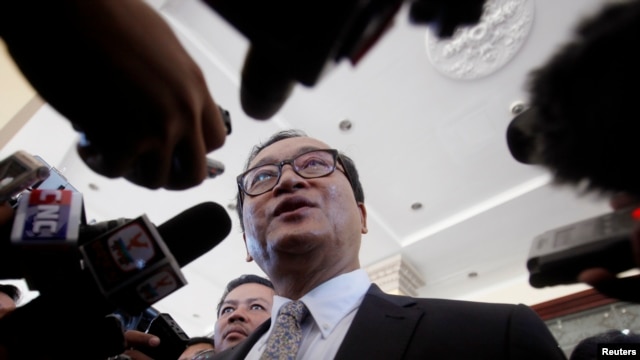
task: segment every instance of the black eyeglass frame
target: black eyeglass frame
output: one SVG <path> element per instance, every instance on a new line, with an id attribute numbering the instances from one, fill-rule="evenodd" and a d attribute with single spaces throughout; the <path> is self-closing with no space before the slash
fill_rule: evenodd
<path id="1" fill-rule="evenodd" d="M 306 179 L 321 178 L 331 175 L 336 169 L 345 175 L 351 186 L 353 189 L 353 183 L 347 169 L 344 164 L 339 152 L 337 149 L 315 149 L 297 155 L 292 159 L 286 159 L 279 162 L 267 164 L 263 164 L 249 169 L 236 177 L 237 184 L 240 195 L 240 204 L 237 206 L 242 206 L 245 195 L 252 196 L 258 196 L 268 192 L 275 188 L 279 182 L 281 177 L 284 165 L 289 164 L 294 172 L 299 176 Z M 333 169 L 326 174 L 320 176 L 308 177 L 298 173 L 293 162 L 299 157 L 312 152 L 317 152 L 319 151 L 326 152 L 333 155 Z M 273 165 L 278 166 L 278 177 L 273 186 L 265 191 L 258 194 L 250 194 L 244 189 L 243 180 L 244 176 L 258 167 Z M 336 167 L 339 163 L 343 169 Z"/>
<path id="2" fill-rule="evenodd" d="M 208 349 L 198 353 L 191 358 L 191 360 L 205 360 L 212 359 L 216 354 L 215 349 Z"/>

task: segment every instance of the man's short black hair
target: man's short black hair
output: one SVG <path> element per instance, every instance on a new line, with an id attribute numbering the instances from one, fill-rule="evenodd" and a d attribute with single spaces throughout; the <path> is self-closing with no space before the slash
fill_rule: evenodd
<path id="1" fill-rule="evenodd" d="M 215 347 L 214 340 L 213 338 L 204 336 L 200 336 L 198 337 L 193 337 L 188 340 L 186 344 L 187 346 L 191 346 L 196 344 L 205 343 L 209 344 Z"/>
<path id="2" fill-rule="evenodd" d="M 14 303 L 18 301 L 21 295 L 20 289 L 17 286 L 9 284 L 0 284 L 0 293 L 4 293 L 14 300 Z"/>
<path id="3" fill-rule="evenodd" d="M 219 316 L 222 305 L 229 293 L 239 286 L 245 284 L 251 283 L 255 283 L 274 289 L 274 287 L 271 281 L 267 279 L 257 275 L 251 274 L 244 274 L 237 278 L 232 280 L 228 283 L 222 296 L 217 306 L 217 315 Z"/>

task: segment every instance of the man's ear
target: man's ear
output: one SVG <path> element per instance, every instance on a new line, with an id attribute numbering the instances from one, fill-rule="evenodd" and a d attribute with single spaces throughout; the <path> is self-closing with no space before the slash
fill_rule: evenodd
<path id="1" fill-rule="evenodd" d="M 367 212 L 366 207 L 363 202 L 358 202 L 357 205 L 360 211 L 361 221 L 361 233 L 364 234 L 368 233 L 367 224 Z"/>
<path id="2" fill-rule="evenodd" d="M 246 253 L 246 262 L 252 262 L 253 260 L 253 259 L 249 252 L 246 241 L 246 236 L 244 232 L 243 234 L 243 240 L 245 245 Z"/>

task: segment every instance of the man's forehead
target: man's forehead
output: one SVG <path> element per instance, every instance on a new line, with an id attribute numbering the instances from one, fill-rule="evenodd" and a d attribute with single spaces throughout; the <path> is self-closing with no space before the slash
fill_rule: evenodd
<path id="1" fill-rule="evenodd" d="M 244 297 L 236 298 L 231 298 L 227 299 L 222 303 L 225 304 L 233 304 L 244 303 L 248 303 L 256 301 L 261 301 L 270 302 L 268 297 L 264 297 L 260 295 L 255 295 L 253 296 Z"/>
<path id="2" fill-rule="evenodd" d="M 234 289 L 226 296 L 225 301 L 234 299 L 250 297 L 256 297 L 256 293 L 259 293 L 260 295 L 273 293 L 273 289 L 269 287 L 259 283 L 250 282 L 238 286 Z"/>
<path id="3" fill-rule="evenodd" d="M 280 161 L 284 159 L 288 159 L 304 152 L 317 149 L 328 149 L 331 147 L 323 142 L 314 138 L 306 137 L 295 137 L 281 140 L 268 146 L 258 153 L 251 163 L 250 167 L 260 164 L 272 163 Z"/>

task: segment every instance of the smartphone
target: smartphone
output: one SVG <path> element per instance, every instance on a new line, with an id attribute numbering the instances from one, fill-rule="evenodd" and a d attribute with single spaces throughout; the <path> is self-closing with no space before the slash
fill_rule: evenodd
<path id="1" fill-rule="evenodd" d="M 7 201 L 35 183 L 48 177 L 49 173 L 49 167 L 44 164 L 34 156 L 24 151 L 20 150 L 14 153 L 0 162 L 0 201 Z"/>
<path id="2" fill-rule="evenodd" d="M 636 224 L 635 218 L 640 217 L 640 207 L 631 207 L 571 224 L 545 232 L 534 239 L 528 257 L 527 266 L 529 273 L 529 281 L 532 286 L 538 288 L 563 284 L 577 283 L 577 277 L 582 270 L 594 267 L 603 267 L 614 273 L 618 273 L 636 267 L 632 254 L 630 238 Z"/>
<path id="3" fill-rule="evenodd" d="M 160 345 L 156 347 L 145 349 L 144 353 L 157 360 L 174 360 L 179 358 L 179 357 L 186 348 L 189 338 L 182 328 L 181 328 L 169 314 L 165 313 L 161 313 L 150 322 L 146 333 L 158 336 L 161 340 Z"/>

